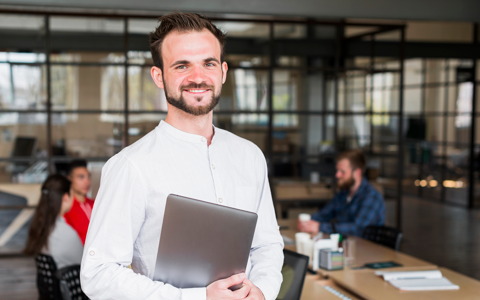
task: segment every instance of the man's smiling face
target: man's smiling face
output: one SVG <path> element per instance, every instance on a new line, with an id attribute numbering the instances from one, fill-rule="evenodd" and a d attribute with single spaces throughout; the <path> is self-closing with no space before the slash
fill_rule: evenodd
<path id="1" fill-rule="evenodd" d="M 163 85 L 168 103 L 192 115 L 204 115 L 209 113 L 218 103 L 220 97 L 222 85 L 226 80 L 227 65 L 225 62 L 221 63 L 221 51 L 220 44 L 215 36 L 209 30 L 182 32 L 175 31 L 168 34 L 162 44 L 161 49 L 163 64 Z"/>

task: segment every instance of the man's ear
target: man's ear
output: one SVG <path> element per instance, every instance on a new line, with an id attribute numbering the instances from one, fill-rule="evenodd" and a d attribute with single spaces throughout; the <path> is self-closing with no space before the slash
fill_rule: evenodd
<path id="1" fill-rule="evenodd" d="M 151 76 L 155 83 L 158 88 L 164 89 L 163 77 L 163 73 L 161 69 L 155 66 L 154 65 L 151 69 Z"/>
<path id="2" fill-rule="evenodd" d="M 225 83 L 228 69 L 228 66 L 226 62 L 223 62 L 222 65 L 222 84 L 224 84 Z"/>

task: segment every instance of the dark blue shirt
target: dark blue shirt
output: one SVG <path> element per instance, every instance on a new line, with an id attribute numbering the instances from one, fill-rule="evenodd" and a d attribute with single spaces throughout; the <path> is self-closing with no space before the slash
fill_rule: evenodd
<path id="1" fill-rule="evenodd" d="M 312 214 L 312 219 L 321 223 L 320 228 L 320 232 L 332 233 L 331 219 L 335 219 L 335 228 L 337 232 L 343 235 L 349 235 L 362 236 L 364 229 L 370 225 L 383 225 L 385 218 L 385 207 L 383 198 L 377 190 L 364 178 L 360 186 L 349 203 L 346 202 L 350 190 L 342 190 L 336 194 L 333 200 L 317 213 Z"/>

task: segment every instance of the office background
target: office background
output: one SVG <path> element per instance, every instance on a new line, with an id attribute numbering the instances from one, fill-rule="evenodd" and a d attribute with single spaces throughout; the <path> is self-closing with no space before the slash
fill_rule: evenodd
<path id="1" fill-rule="evenodd" d="M 315 172 L 326 186 L 334 186 L 335 155 L 345 149 L 362 148 L 370 161 L 365 175 L 382 189 L 389 209 L 391 225 L 403 228 L 402 219 L 422 217 L 414 214 L 404 216 L 404 197 L 416 197 L 419 201 L 442 203 L 442 208 L 453 212 L 457 207 L 476 210 L 480 205 L 480 181 L 478 159 L 480 152 L 479 98 L 480 58 L 479 6 L 473 1 L 442 2 L 435 10 L 421 1 L 406 1 L 401 8 L 396 1 L 389 1 L 391 8 L 372 0 L 363 6 L 309 1 L 296 6 L 282 1 L 277 5 L 270 3 L 234 6 L 228 11 L 212 2 L 202 8 L 193 3 L 164 3 L 161 9 L 150 1 L 136 1 L 134 10 L 128 2 L 117 2 L 114 7 L 108 1 L 84 2 L 82 9 L 57 0 L 39 8 L 39 1 L 16 2 L 3 1 L 0 10 L 0 183 L 41 183 L 49 173 L 65 171 L 68 161 L 78 158 L 86 158 L 93 176 L 92 197 L 98 188 L 101 166 L 113 155 L 151 131 L 167 115 L 164 93 L 154 85 L 149 75 L 152 64 L 147 36 L 157 24 L 157 17 L 168 10 L 203 11 L 221 28 L 228 33 L 225 58 L 230 67 L 220 102 L 214 113 L 214 125 L 226 129 L 257 144 L 266 156 L 275 199 L 275 187 L 286 182 L 310 181 Z M 8 243 L 0 248 L 1 255 L 18 254 L 23 246 L 26 226 Z M 285 210 L 277 210 L 278 217 L 289 218 L 289 208 L 316 209 L 327 199 L 319 199 L 310 203 L 289 202 Z M 2 227 L 13 221 L 12 208 L 1 204 L 0 209 Z"/>

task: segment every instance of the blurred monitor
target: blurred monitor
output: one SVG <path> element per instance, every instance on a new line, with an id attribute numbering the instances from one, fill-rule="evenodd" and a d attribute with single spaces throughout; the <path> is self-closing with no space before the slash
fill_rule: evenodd
<path id="1" fill-rule="evenodd" d="M 30 157 L 34 155 L 37 141 L 36 138 L 32 137 L 16 137 L 14 147 L 12 154 L 13 157 Z"/>

